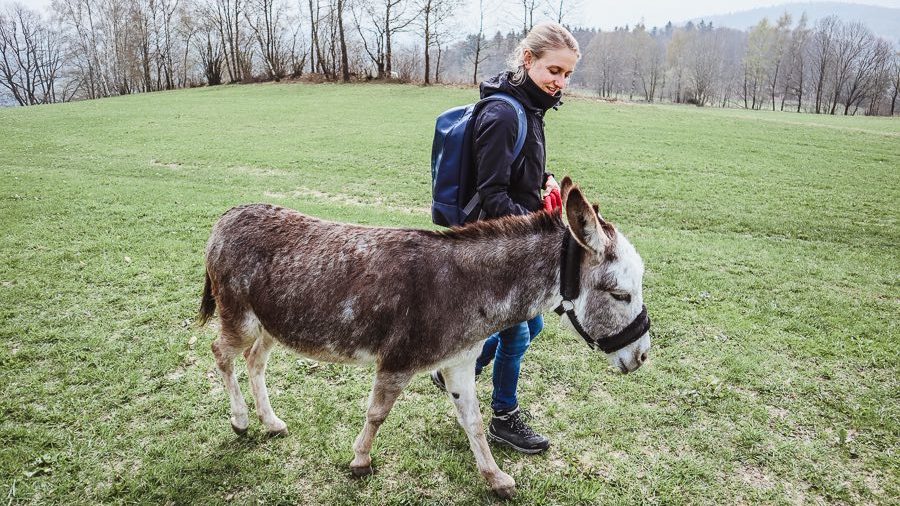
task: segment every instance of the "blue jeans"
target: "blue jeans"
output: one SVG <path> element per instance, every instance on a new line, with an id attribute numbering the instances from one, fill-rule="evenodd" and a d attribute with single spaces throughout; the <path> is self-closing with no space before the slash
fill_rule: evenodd
<path id="1" fill-rule="evenodd" d="M 476 362 L 476 375 L 494 359 L 492 406 L 493 410 L 499 412 L 511 411 L 518 406 L 516 393 L 522 359 L 531 342 L 543 328 L 543 317 L 539 315 L 529 321 L 520 323 L 489 336 L 484 343 L 482 351 Z"/>

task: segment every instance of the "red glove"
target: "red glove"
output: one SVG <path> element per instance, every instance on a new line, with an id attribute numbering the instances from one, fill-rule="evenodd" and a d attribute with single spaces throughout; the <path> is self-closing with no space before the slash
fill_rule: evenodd
<path id="1" fill-rule="evenodd" d="M 562 205 L 560 192 L 557 188 L 553 188 L 543 199 L 544 210 L 552 212 L 561 212 L 562 208 Z"/>

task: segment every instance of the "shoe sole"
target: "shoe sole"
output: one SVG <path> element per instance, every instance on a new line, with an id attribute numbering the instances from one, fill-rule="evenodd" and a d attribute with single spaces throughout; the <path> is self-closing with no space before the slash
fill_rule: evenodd
<path id="1" fill-rule="evenodd" d="M 501 438 L 497 436 L 490 432 L 487 432 L 487 436 L 489 440 L 508 446 L 517 451 L 521 453 L 528 454 L 537 454 L 545 451 L 549 449 L 549 445 L 545 448 L 539 448 L 533 449 L 521 448 L 507 440 Z"/>

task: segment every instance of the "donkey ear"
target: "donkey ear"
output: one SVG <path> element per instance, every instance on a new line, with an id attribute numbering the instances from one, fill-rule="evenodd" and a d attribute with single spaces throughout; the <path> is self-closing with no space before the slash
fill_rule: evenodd
<path id="1" fill-rule="evenodd" d="M 574 186 L 573 182 L 569 176 L 565 176 L 562 181 L 560 186 L 561 200 L 563 207 L 565 207 L 567 198 L 569 193 Z"/>
<path id="2" fill-rule="evenodd" d="M 569 190 L 568 197 L 564 204 L 565 211 L 569 226 L 573 236 L 579 244 L 596 254 L 602 255 L 610 239 L 604 231 L 597 213 L 578 188 L 574 187 Z"/>

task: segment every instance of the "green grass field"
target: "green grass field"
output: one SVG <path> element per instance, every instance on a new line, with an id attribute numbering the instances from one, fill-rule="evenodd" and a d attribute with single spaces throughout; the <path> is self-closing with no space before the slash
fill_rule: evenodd
<path id="1" fill-rule="evenodd" d="M 234 436 L 228 424 L 228 403 L 208 350 L 215 331 L 193 325 L 203 280 L 203 249 L 212 223 L 231 205 L 271 201 L 324 218 L 377 225 L 428 227 L 430 145 L 434 118 L 442 109 L 474 100 L 474 90 L 440 87 L 290 84 L 208 88 L 0 111 L 0 503 L 129 503 L 486 504 L 497 502 L 479 475 L 451 405 L 422 374 L 408 387 L 378 435 L 373 451 L 375 475 L 362 481 L 350 478 L 351 445 L 361 425 L 374 369 L 312 363 L 279 347 L 270 361 L 268 379 L 273 406 L 291 430 L 289 437 L 268 439 L 253 416 L 247 437 Z M 900 121 L 881 118 L 853 118 L 681 107 L 612 105 L 574 98 L 547 118 L 549 168 L 558 175 L 571 175 L 635 244 L 646 263 L 645 298 L 654 322 L 652 360 L 636 374 L 618 375 L 552 318 L 525 360 L 520 398 L 536 415 L 534 425 L 554 441 L 548 453 L 530 457 L 495 447 L 497 462 L 519 482 L 515 504 L 895 504 L 900 494 L 900 359 L 897 322 L 900 310 Z M 480 379 L 483 414 L 489 413 L 490 381 Z"/>

